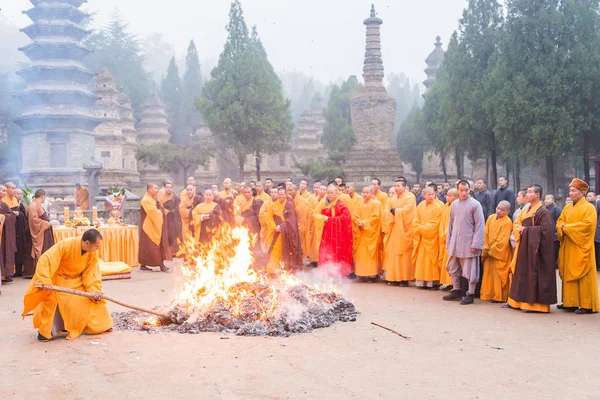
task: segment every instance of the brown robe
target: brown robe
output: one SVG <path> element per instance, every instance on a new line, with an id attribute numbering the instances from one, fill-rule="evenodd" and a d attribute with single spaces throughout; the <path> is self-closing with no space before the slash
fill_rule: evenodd
<path id="1" fill-rule="evenodd" d="M 17 217 L 4 202 L 0 201 L 0 213 L 6 217 L 2 226 L 2 236 L 0 258 L 1 258 L 2 274 L 3 277 L 11 277 L 14 275 L 15 265 L 15 255 L 17 250 L 16 227 L 16 223 Z"/>
<path id="2" fill-rule="evenodd" d="M 202 243 L 206 243 L 210 242 L 212 238 L 216 231 L 216 229 L 220 224 L 222 220 L 222 212 L 219 205 L 217 203 L 210 215 L 209 219 L 201 222 L 199 236 L 199 241 Z"/>
<path id="3" fill-rule="evenodd" d="M 87 188 L 83 186 L 82 185 L 80 189 L 74 189 L 74 204 L 75 206 L 79 205 L 80 206 L 82 211 L 86 211 L 90 210 L 89 196 L 89 192 Z"/>
<path id="4" fill-rule="evenodd" d="M 167 212 L 165 221 L 167 226 L 169 247 L 170 246 L 172 254 L 176 254 L 179 247 L 178 241 L 180 242 L 183 240 L 182 235 L 182 222 L 179 210 L 180 200 L 179 196 L 173 194 L 170 199 L 166 199 L 164 203 L 160 197 L 159 200 Z"/>
<path id="5" fill-rule="evenodd" d="M 532 217 L 523 219 L 522 226 L 526 228 L 521 235 L 517 256 L 517 260 L 510 291 L 510 298 L 518 302 L 544 304 L 555 304 L 557 300 L 557 295 L 554 248 L 554 224 L 552 214 L 542 205 Z"/>
<path id="6" fill-rule="evenodd" d="M 147 215 L 143 206 L 140 206 L 140 216 L 139 239 L 139 247 L 138 260 L 140 265 L 153 266 L 163 266 L 163 262 L 166 260 L 172 260 L 172 255 L 168 239 L 168 228 L 166 223 L 162 223 L 161 239 L 160 244 L 156 245 L 145 232 L 143 228 L 145 219 Z M 157 202 L 157 208 L 162 209 L 164 208 Z"/>
<path id="7" fill-rule="evenodd" d="M 292 199 L 289 196 L 283 212 L 284 221 L 278 215 L 274 215 L 275 224 L 281 226 L 282 246 L 281 260 L 287 270 L 298 270 L 302 268 L 302 253 L 301 244 L 298 226 L 298 219 L 296 214 L 295 205 Z"/>
<path id="8" fill-rule="evenodd" d="M 189 204 L 185 207 L 188 217 L 188 222 L 187 226 L 182 226 L 182 231 L 187 230 L 191 237 L 196 237 L 194 230 L 194 223 L 192 213 L 193 209 L 199 204 L 203 203 L 204 199 L 203 195 L 199 194 L 195 194 L 193 199 L 190 201 L 189 197 L 186 199 L 185 204 Z M 180 199 L 180 217 L 182 212 L 182 206 L 184 203 L 182 196 Z"/>
<path id="9" fill-rule="evenodd" d="M 215 196 L 215 201 L 220 207 L 223 221 L 235 227 L 234 201 L 234 200 L 237 195 L 237 193 L 233 191 L 232 194 L 228 195 L 223 191 L 217 196 Z"/>
<path id="10" fill-rule="evenodd" d="M 26 277 L 32 277 L 35 273 L 37 263 L 41 255 L 54 245 L 54 240 L 52 226 L 50 225 L 48 215 L 41 204 L 34 200 L 27 210 L 28 226 L 30 234 L 27 243 L 27 251 L 25 255 L 25 261 L 22 274 Z"/>
<path id="11" fill-rule="evenodd" d="M 243 218 L 243 226 L 246 227 L 251 234 L 254 235 L 256 240 L 253 249 L 253 253 L 257 254 L 261 251 L 260 244 L 260 237 L 261 225 L 259 220 L 259 216 L 260 210 L 263 204 L 263 200 L 259 198 L 253 200 L 251 208 L 244 211 L 241 215 Z"/>

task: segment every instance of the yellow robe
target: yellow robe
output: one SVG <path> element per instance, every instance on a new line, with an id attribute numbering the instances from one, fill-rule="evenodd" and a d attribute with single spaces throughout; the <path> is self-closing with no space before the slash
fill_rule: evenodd
<path id="1" fill-rule="evenodd" d="M 413 225 L 416 214 L 416 208 L 414 195 L 406 191 L 400 197 L 396 196 L 389 200 L 384 210 L 384 217 L 385 221 L 384 230 L 385 234 L 384 241 L 384 267 L 386 271 L 386 280 L 391 282 L 408 281 L 415 281 L 415 268 L 412 262 L 413 244 Z M 395 208 L 395 215 L 390 213 L 391 208 Z"/>
<path id="2" fill-rule="evenodd" d="M 266 223 L 266 218 L 268 210 L 273 203 L 272 199 L 270 198 L 264 202 L 259 212 L 259 222 L 261 226 L 260 239 L 260 244 L 262 252 L 265 253 L 268 251 L 267 245 L 268 227 Z"/>
<path id="3" fill-rule="evenodd" d="M 263 203 L 266 202 L 271 199 L 270 195 L 268 194 L 263 190 L 262 192 L 257 195 L 257 198 L 263 200 Z"/>
<path id="4" fill-rule="evenodd" d="M 355 246 L 354 258 L 355 270 L 355 275 L 363 277 L 370 277 L 378 275 L 380 271 L 379 261 L 377 257 L 378 245 L 379 239 L 381 235 L 381 205 L 377 200 L 371 199 L 366 202 L 363 201 L 355 210 L 353 214 L 353 223 L 356 227 L 356 232 L 353 239 Z M 359 227 L 360 222 L 363 226 Z"/>
<path id="5" fill-rule="evenodd" d="M 200 239 L 201 227 L 202 222 L 202 214 L 210 214 L 218 204 L 213 201 L 209 203 L 203 202 L 197 205 L 192 211 L 192 217 L 194 226 L 194 230 L 195 238 L 198 242 Z"/>
<path id="6" fill-rule="evenodd" d="M 380 189 L 375 195 L 374 193 L 374 198 L 379 202 L 382 208 L 382 232 L 385 227 L 386 215 L 385 216 L 386 211 L 386 207 L 390 199 L 388 195 L 382 191 Z M 380 234 L 378 251 L 377 256 L 379 260 L 380 269 L 385 270 L 385 264 L 384 260 L 385 256 L 384 245 L 384 238 L 383 234 Z"/>
<path id="7" fill-rule="evenodd" d="M 354 217 L 356 212 L 363 204 L 363 197 L 354 192 L 353 196 L 347 195 L 349 199 L 346 204 L 352 217 L 353 221 L 353 255 L 356 250 L 357 244 L 358 244 L 357 239 L 358 233 L 359 235 L 357 222 Z M 381 235 L 381 229 L 380 231 L 380 237 Z M 381 209 L 380 212 L 381 215 Z M 380 269 L 380 264 L 379 267 Z"/>
<path id="8" fill-rule="evenodd" d="M 19 202 L 17 198 L 15 197 L 9 198 L 8 194 L 6 197 L 5 195 L 2 199 L 3 202 L 8 205 L 8 208 L 12 208 L 19 207 Z"/>
<path id="9" fill-rule="evenodd" d="M 446 244 L 446 240 L 448 232 L 448 228 L 450 213 L 451 204 L 444 204 L 442 209 L 442 213 L 440 222 L 439 241 L 439 256 L 438 256 L 440 268 L 440 284 L 445 285 L 452 285 L 452 280 L 448 272 L 447 268 L 447 264 L 449 259 L 449 255 L 447 251 Z"/>
<path id="10" fill-rule="evenodd" d="M 322 209 L 325 207 L 325 203 L 326 197 L 319 199 L 315 197 L 316 201 L 312 210 L 313 217 L 311 222 L 312 224 L 312 229 L 311 242 L 309 254 L 309 258 L 311 262 L 319 262 L 319 255 L 320 245 L 322 237 L 322 233 L 324 225 L 324 220 L 321 214 Z"/>
<path id="11" fill-rule="evenodd" d="M 561 244 L 558 261 L 560 277 L 562 281 L 562 293 L 563 307 L 579 307 L 592 310 L 596 312 L 600 310 L 595 254 L 594 249 L 594 237 L 597 219 L 595 207 L 583 199 L 574 204 L 569 204 L 565 206 L 557 222 L 557 235 Z"/>
<path id="12" fill-rule="evenodd" d="M 517 258 L 520 240 L 520 229 L 522 226 L 522 221 L 527 218 L 531 217 L 543 204 L 539 202 L 533 206 L 529 205 L 522 209 L 516 221 L 514 222 L 512 234 L 516 244 L 510 266 L 511 272 L 514 276 L 517 260 Z M 531 311 L 549 313 L 550 311 L 550 305 L 546 304 L 518 302 L 509 297 L 507 303 L 511 308 L 520 309 L 526 311 Z"/>
<path id="13" fill-rule="evenodd" d="M 187 192 L 184 191 L 180 199 L 179 211 L 182 222 L 182 228 L 183 242 L 186 243 L 190 240 L 191 236 L 190 230 L 188 228 L 190 224 L 190 210 L 187 208 L 193 206 L 193 202 L 196 196 L 195 192 L 191 199 L 188 197 Z"/>
<path id="14" fill-rule="evenodd" d="M 160 245 L 161 241 L 163 218 L 164 216 L 162 211 L 156 207 L 156 200 L 146 193 L 142 199 L 140 204 L 144 209 L 146 216 L 142 228 L 151 241 L 158 246 Z"/>
<path id="15" fill-rule="evenodd" d="M 298 223 L 298 228 L 301 245 L 302 253 L 303 258 L 307 256 L 310 248 L 310 243 L 308 218 L 312 215 L 312 211 L 308 203 L 304 198 L 297 194 L 295 198 L 293 199 L 297 217 Z"/>
<path id="16" fill-rule="evenodd" d="M 483 268 L 483 272 L 480 296 L 481 300 L 494 300 L 498 302 L 506 302 L 509 295 L 510 266 L 512 255 L 512 248 L 510 244 L 510 237 L 512 230 L 512 220 L 507 216 L 498 219 L 495 213 L 488 217 L 485 229 L 484 240 L 484 247 L 482 252 Z"/>
<path id="17" fill-rule="evenodd" d="M 425 201 L 417 206 L 413 227 L 414 238 L 413 243 L 414 248 L 412 260 L 415 266 L 415 278 L 417 281 L 430 282 L 434 285 L 439 284 L 440 274 L 440 270 L 438 261 L 439 251 L 439 233 L 442 211 L 442 207 L 434 201 L 429 204 Z"/>
<path id="18" fill-rule="evenodd" d="M 236 224 L 240 226 L 244 223 L 244 218 L 242 217 L 242 213 L 252 208 L 252 205 L 254 200 L 252 197 L 248 200 L 242 195 L 240 195 L 234 199 L 234 212 Z"/>
<path id="19" fill-rule="evenodd" d="M 379 190 L 375 195 L 374 193 L 374 198 L 379 201 L 382 206 L 385 207 L 387 203 L 390 198 L 389 198 L 388 194 L 384 193 L 383 191 Z"/>
<path id="20" fill-rule="evenodd" d="M 285 200 L 282 204 L 278 199 L 269 207 L 266 215 L 267 235 L 266 246 L 268 251 L 276 234 L 275 229 L 277 225 L 274 220 L 275 215 L 279 216 L 284 222 L 285 220 L 283 213 L 288 200 Z M 280 265 L 282 253 L 282 237 L 280 233 L 272 249 L 267 267 L 267 272 L 273 274 L 277 273 L 281 269 Z"/>
<path id="21" fill-rule="evenodd" d="M 96 334 L 104 332 L 113 327 L 113 321 L 104 301 L 96 304 L 89 298 L 51 291 L 47 291 L 37 288 L 34 284 L 54 285 L 85 292 L 102 292 L 102 284 L 97 252 L 88 252 L 82 254 L 81 237 L 72 237 L 59 242 L 42 255 L 38 261 L 35 274 L 25 294 L 23 317 L 34 309 L 33 324 L 41 335 L 48 339 L 52 338 L 52 328 L 57 309 L 64 322 L 64 329 L 69 332 L 67 339 L 75 339 L 84 332 L 88 334 Z"/>

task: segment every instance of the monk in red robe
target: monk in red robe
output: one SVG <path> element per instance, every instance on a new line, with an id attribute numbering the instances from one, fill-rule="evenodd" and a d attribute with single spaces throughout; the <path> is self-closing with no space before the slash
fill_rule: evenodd
<path id="1" fill-rule="evenodd" d="M 326 190 L 326 197 L 325 201 L 319 203 L 313 216 L 315 221 L 315 229 L 322 231 L 319 252 L 319 268 L 325 268 L 332 269 L 332 263 L 342 276 L 347 277 L 352 273 L 352 252 L 353 248 L 352 227 L 352 218 L 348 208 L 339 198 L 339 190 L 337 186 L 333 185 L 329 185 Z"/>
<path id="2" fill-rule="evenodd" d="M 163 190 L 160 190 L 157 195 L 157 201 L 162 205 L 166 212 L 166 220 L 168 235 L 168 239 L 172 254 L 176 254 L 179 246 L 178 242 L 182 242 L 182 220 L 179 212 L 180 198 L 173 193 L 173 185 L 171 181 L 167 180 L 163 184 Z"/>
<path id="3" fill-rule="evenodd" d="M 167 226 L 164 222 L 166 213 L 163 206 L 154 198 L 158 192 L 158 186 L 155 184 L 147 184 L 147 192 L 142 199 L 140 205 L 140 220 L 139 241 L 139 253 L 138 257 L 141 271 L 148 271 L 152 270 L 146 266 L 160 266 L 161 272 L 169 272 L 171 269 L 164 265 L 164 260 L 172 260 L 171 250 L 169 246 Z"/>

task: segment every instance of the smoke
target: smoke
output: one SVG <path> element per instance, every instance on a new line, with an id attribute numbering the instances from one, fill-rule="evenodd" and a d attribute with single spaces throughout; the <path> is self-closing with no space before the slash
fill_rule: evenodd
<path id="1" fill-rule="evenodd" d="M 17 175 L 21 168 L 21 156 L 20 145 L 21 131 L 19 127 L 14 123 L 14 119 L 22 113 L 23 107 L 19 100 L 13 96 L 23 90 L 24 86 L 22 80 L 12 72 L 0 74 L 0 125 L 4 124 L 6 131 L 8 141 L 2 158 L 3 170 L 3 179 Z"/>

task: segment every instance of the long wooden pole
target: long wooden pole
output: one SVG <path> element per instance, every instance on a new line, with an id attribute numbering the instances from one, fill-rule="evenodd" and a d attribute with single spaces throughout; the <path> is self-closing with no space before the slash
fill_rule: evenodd
<path id="1" fill-rule="evenodd" d="M 128 308 L 155 315 L 170 321 L 171 317 L 167 314 L 165 314 L 152 310 L 125 303 L 119 300 L 113 298 L 102 293 L 99 297 L 103 299 L 114 303 L 122 306 Z M 97 293 L 85 292 L 75 290 L 58 286 L 48 285 L 44 285 L 37 283 L 35 284 L 38 288 L 71 294 L 80 296 L 84 297 L 93 298 L 97 297 Z"/>
<path id="2" fill-rule="evenodd" d="M 374 322 L 371 322 L 372 325 L 379 327 L 393 333 L 398 335 L 403 338 L 407 340 L 411 340 L 409 336 L 406 336 L 394 330 Z"/>

